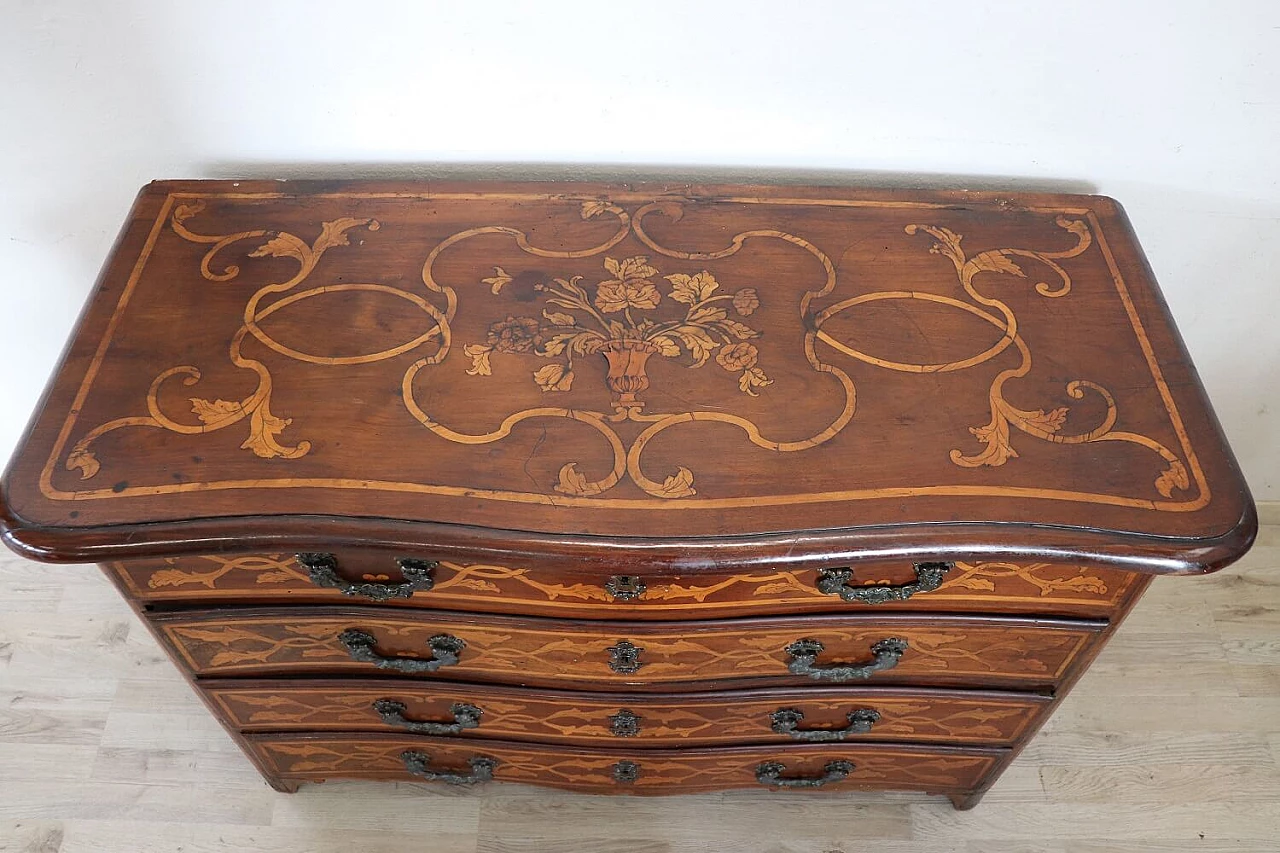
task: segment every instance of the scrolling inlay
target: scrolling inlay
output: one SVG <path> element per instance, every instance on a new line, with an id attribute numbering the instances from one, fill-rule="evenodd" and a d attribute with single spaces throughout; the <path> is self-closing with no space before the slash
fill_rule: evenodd
<path id="1" fill-rule="evenodd" d="M 685 206 L 674 200 L 654 201 L 629 210 L 601 200 L 581 201 L 581 219 L 611 218 L 617 224 L 612 236 L 592 248 L 558 250 L 532 245 L 524 231 L 499 224 L 456 232 L 435 246 L 422 267 L 423 294 L 372 282 L 304 285 L 328 250 L 348 245 L 351 230 L 379 231 L 379 220 L 345 217 L 324 222 L 311 242 L 289 232 L 259 229 L 209 236 L 187 227 L 206 205 L 198 198 L 174 205 L 168 224 L 181 239 L 210 246 L 199 267 L 208 282 L 229 282 L 241 273 L 234 263 L 215 270 L 214 257 L 235 242 L 260 241 L 247 257 L 287 259 L 298 264 L 293 276 L 258 288 L 246 301 L 242 323 L 229 342 L 228 359 L 257 377 L 257 389 L 239 400 L 212 395 L 189 397 L 190 411 L 181 416 L 163 411 L 159 391 L 171 378 L 193 387 L 202 380 L 199 368 L 183 363 L 156 374 L 145 396 L 146 414 L 117 418 L 95 427 L 76 442 L 63 461 L 88 481 L 101 467 L 93 446 L 104 434 L 123 428 L 150 427 L 193 436 L 249 422 L 242 448 L 264 458 L 297 459 L 313 451 L 310 440 L 283 441 L 281 435 L 295 420 L 272 412 L 273 375 L 267 363 L 245 355 L 241 345 L 251 337 L 284 358 L 325 367 L 380 362 L 427 346 L 435 349 L 407 366 L 400 382 L 406 413 L 437 436 L 465 446 L 503 441 L 519 423 L 533 419 L 569 419 L 597 431 L 610 459 L 603 476 L 583 473 L 602 461 L 566 460 L 546 492 L 582 499 L 600 496 L 629 480 L 651 500 L 622 499 L 629 506 L 643 507 L 696 496 L 694 469 L 680 463 L 651 477 L 643 465 L 646 448 L 664 431 L 695 422 L 716 422 L 735 427 L 754 446 L 778 453 L 800 452 L 822 445 L 841 433 L 855 417 L 857 393 L 849 373 L 825 358 L 829 352 L 888 370 L 918 374 L 966 370 L 984 364 L 1013 346 L 1021 362 L 996 374 L 988 390 L 989 422 L 969 429 L 983 449 L 972 453 L 956 446 L 948 456 L 957 468 L 998 467 L 1017 457 L 1012 431 L 1058 445 L 1124 441 L 1156 454 L 1164 464 L 1152 487 L 1166 501 L 1192 488 L 1188 468 L 1181 458 L 1154 437 L 1116 428 L 1119 412 L 1113 393 L 1093 380 L 1078 377 L 1065 383 L 1066 396 L 1078 400 L 1094 394 L 1107 408 L 1099 423 L 1087 430 L 1067 431 L 1069 408 L 1033 409 L 1017 407 L 1006 397 L 1007 384 L 1030 373 L 1033 355 L 1010 305 L 978 288 L 978 276 L 1033 280 L 1023 264 L 1047 269 L 1054 283 L 1036 282 L 1035 293 L 1053 300 L 1070 294 L 1072 279 L 1060 262 L 1084 254 L 1095 241 L 1085 220 L 1060 215 L 1055 222 L 1074 243 L 1059 251 L 1009 247 L 967 254 L 960 234 L 938 225 L 906 224 L 905 233 L 933 236 L 931 251 L 950 261 L 966 299 L 931 292 L 886 290 L 855 295 L 818 309 L 814 304 L 837 290 L 836 266 L 826 252 L 802 236 L 773 228 L 740 231 L 721 249 L 694 253 L 665 246 L 646 231 L 645 218 L 682 219 Z M 759 289 L 721 280 L 705 265 L 734 255 L 752 241 L 778 241 L 810 255 L 823 272 L 795 305 L 805 334 L 798 344 L 810 369 L 835 380 L 843 402 L 825 426 L 808 436 L 784 440 L 768 436 L 751 418 L 720 408 L 697 409 L 697 391 L 686 411 L 650 412 L 641 396 L 650 386 L 649 358 L 676 359 L 692 370 L 713 362 L 736 377 L 739 389 L 751 397 L 766 393 L 775 382 L 760 365 L 759 330 L 743 321 L 763 305 Z M 456 289 L 435 279 L 434 265 L 447 249 L 482 234 L 507 236 L 528 256 L 543 259 L 599 258 L 607 277 L 586 285 L 581 275 L 550 275 L 531 285 L 540 315 L 498 315 L 482 340 L 463 344 L 460 354 L 478 383 L 501 367 L 495 357 L 524 364 L 550 404 L 509 412 L 494 431 L 465 433 L 446 425 L 447 415 L 415 396 L 415 376 L 444 364 L 455 347 L 451 324 L 460 305 Z M 918 300 L 955 309 L 992 324 L 1002 335 L 997 342 L 970 357 L 945 363 L 898 362 L 867 354 L 823 329 L 832 318 L 859 305 L 886 300 Z M 395 296 L 424 314 L 430 326 L 414 339 L 386 349 L 343 357 L 319 356 L 276 341 L 261 325 L 268 316 L 309 298 L 334 291 L 374 291 Z M 553 405 L 550 398 L 573 387 L 576 359 L 603 358 L 611 402 L 598 410 Z M 483 282 L 494 297 L 529 282 L 497 265 Z M 1152 507 L 1152 498 L 1080 495 L 1043 490 L 1043 495 Z M 553 494 L 490 492 L 468 494 L 497 499 L 556 499 Z M 627 237 L 642 245 L 650 254 L 607 254 Z M 1209 500 L 1202 482 L 1200 500 L 1159 504 L 1162 509 L 1196 509 Z M 678 262 L 666 272 L 650 261 L 651 256 Z M 96 490 L 73 493 L 77 498 L 111 496 Z"/>
<path id="2" fill-rule="evenodd" d="M 405 742 L 385 740 L 296 742 L 263 740 L 252 744 L 283 775 L 290 777 L 352 776 L 356 777 L 405 772 L 400 757 Z M 904 754 L 886 748 L 883 752 L 869 751 L 858 755 L 858 781 L 908 783 L 948 790 L 964 788 L 995 762 L 992 756 Z M 495 777 L 507 781 L 532 781 L 569 787 L 596 786 L 614 787 L 617 758 L 604 754 L 587 753 L 567 758 L 533 748 L 505 745 L 500 749 L 490 749 L 501 758 Z M 698 755 L 682 758 L 646 756 L 643 771 L 633 784 L 658 787 L 688 785 L 699 788 L 755 785 L 754 771 L 762 756 L 770 755 L 766 748 L 746 756 L 721 757 Z"/>
<path id="3" fill-rule="evenodd" d="M 636 706 L 643 714 L 613 704 L 579 697 L 550 700 L 485 697 L 485 735 L 564 739 L 586 738 L 610 741 L 618 737 L 635 737 L 645 740 L 676 741 L 687 739 L 709 742 L 771 737 L 771 715 L 782 699 L 744 700 L 731 695 L 720 703 L 667 703 L 655 698 Z M 1002 744 L 1012 742 L 1036 716 L 1038 710 L 1032 703 L 1012 704 L 998 700 L 952 697 L 927 701 L 880 696 L 873 699 L 821 699 L 792 695 L 784 700 L 804 709 L 808 717 L 840 721 L 852 705 L 870 702 L 882 713 L 874 728 L 875 737 L 942 741 L 957 740 Z M 264 728 L 359 728 L 383 724 L 370 704 L 389 694 L 384 687 L 373 690 L 241 689 L 218 688 L 213 695 L 237 725 Z M 450 693 L 445 686 L 436 686 L 429 695 L 403 691 L 395 695 L 435 702 L 429 714 L 443 715 L 450 704 L 479 700 L 469 693 Z"/>
<path id="4" fill-rule="evenodd" d="M 1053 602 L 1116 601 L 1131 579 L 1122 573 L 1051 563 L 957 562 L 938 589 L 930 593 L 930 599 L 968 598 L 988 592 L 1004 597 Z M 246 587 L 313 589 L 308 576 L 289 555 L 167 557 L 161 567 L 116 564 L 130 582 L 139 571 L 144 594 L 195 587 L 229 592 Z M 486 597 L 607 604 L 615 599 L 605 587 L 588 583 L 542 582 L 531 569 L 440 561 L 432 601 L 448 594 L 473 599 Z M 628 604 L 640 606 L 659 606 L 682 602 L 705 604 L 726 600 L 744 605 L 812 599 L 824 602 L 828 597 L 816 588 L 815 572 L 783 571 L 733 575 L 703 583 L 656 583 Z M 750 597 L 739 599 L 726 598 L 742 590 Z M 864 578 L 867 583 L 888 583 L 874 578 Z M 1109 587 L 1107 578 L 1113 578 L 1118 588 Z"/>
<path id="5" fill-rule="evenodd" d="M 726 628 L 698 634 L 695 639 L 674 628 L 646 629 L 639 646 L 592 629 L 549 631 L 511 626 L 456 626 L 466 645 L 466 654 L 448 668 L 448 674 L 484 673 L 564 682 L 572 671 L 574 679 L 601 683 L 683 681 L 728 677 L 788 677 L 788 656 L 784 651 L 803 629 L 795 623 L 783 619 L 778 627 L 745 631 Z M 959 626 L 897 628 L 910 645 L 894 675 L 979 674 L 1036 682 L 1057 678 L 1093 639 L 1091 630 L 1046 631 L 1041 627 L 964 624 Z M 287 621 L 242 616 L 219 623 L 164 624 L 162 630 L 197 673 L 233 672 L 266 666 L 372 668 L 368 663 L 354 663 L 339 636 L 353 621 L 347 617 L 299 617 Z M 360 618 L 360 624 L 390 654 L 401 648 L 420 655 L 440 629 L 391 618 Z M 834 662 L 849 654 L 865 655 L 865 648 L 884 638 L 886 628 L 827 629 L 816 633 Z M 602 665 L 582 666 L 581 661 L 595 659 Z"/>

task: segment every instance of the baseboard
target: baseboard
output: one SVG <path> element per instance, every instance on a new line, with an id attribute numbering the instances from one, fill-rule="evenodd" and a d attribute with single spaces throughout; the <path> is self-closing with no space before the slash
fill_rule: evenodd
<path id="1" fill-rule="evenodd" d="M 1275 525 L 1280 524 L 1280 501 L 1258 501 L 1257 506 L 1260 524 Z"/>

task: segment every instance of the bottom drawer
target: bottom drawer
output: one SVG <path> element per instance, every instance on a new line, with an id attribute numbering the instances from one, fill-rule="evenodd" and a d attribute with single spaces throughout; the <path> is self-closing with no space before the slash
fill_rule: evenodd
<path id="1" fill-rule="evenodd" d="M 200 683 L 233 728 L 249 731 L 376 731 L 546 742 L 589 746 L 668 747 L 760 742 L 905 741 L 1007 746 L 1020 739 L 1052 701 L 1039 694 L 857 686 L 698 693 L 634 695 L 536 690 L 456 683 L 417 683 L 400 679 L 333 680 L 317 679 L 248 681 L 226 679 Z"/>
<path id="2" fill-rule="evenodd" d="M 247 742 L 267 771 L 285 782 L 322 781 L 328 779 L 428 780 L 460 785 L 507 781 L 593 792 L 660 795 L 739 788 L 915 790 L 941 794 L 971 792 L 1010 756 L 1010 750 L 972 747 L 806 744 L 709 749 L 643 750 L 552 748 L 498 741 L 475 742 L 456 739 L 388 735 L 276 734 L 245 736 Z"/>

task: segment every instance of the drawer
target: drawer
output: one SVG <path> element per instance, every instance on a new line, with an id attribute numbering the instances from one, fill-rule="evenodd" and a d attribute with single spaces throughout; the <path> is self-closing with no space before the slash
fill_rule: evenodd
<path id="1" fill-rule="evenodd" d="M 517 782 L 603 793 L 670 794 L 737 788 L 828 788 L 833 790 L 894 789 L 952 793 L 974 790 L 982 779 L 1008 757 L 1011 751 L 988 748 L 865 744 L 836 746 L 809 744 L 701 749 L 640 751 L 546 747 L 498 741 L 480 743 L 458 739 L 358 734 L 266 734 L 246 736 L 246 741 L 268 772 L 288 781 L 319 781 L 330 779 L 426 780 L 468 785 L 491 780 Z"/>
<path id="2" fill-rule="evenodd" d="M 1124 602 L 1141 576 L 1129 572 L 1043 562 L 955 562 L 945 571 L 904 562 L 863 564 L 848 570 L 789 569 L 685 574 L 650 572 L 611 574 L 608 569 L 538 569 L 444 561 L 410 566 L 407 578 L 395 554 L 373 551 L 335 553 L 331 560 L 312 559 L 308 569 L 289 554 L 185 557 L 112 563 L 107 568 L 135 598 L 149 602 L 254 603 L 368 601 L 371 595 L 392 606 L 601 619 L 678 619 L 804 613 L 896 610 L 1043 614 L 1084 617 L 1108 617 Z M 344 591 L 318 584 L 343 585 Z"/>
<path id="3" fill-rule="evenodd" d="M 374 674 L 380 672 L 428 678 L 494 682 L 534 686 L 618 689 L 709 689 L 738 682 L 789 685 L 866 680 L 904 684 L 1052 688 L 1100 636 L 1107 623 L 1025 618 L 896 615 L 807 617 L 674 623 L 633 622 L 601 623 L 470 615 L 432 611 L 393 612 L 371 607 L 196 611 L 153 616 L 158 628 L 197 675 L 318 675 L 324 673 Z"/>
<path id="4" fill-rule="evenodd" d="M 1010 746 L 1030 730 L 1052 700 L 1037 694 L 865 687 L 806 687 L 802 690 L 782 690 L 619 696 L 600 693 L 540 691 L 465 684 L 416 684 L 399 680 L 319 680 L 246 682 L 237 679 L 202 683 L 202 688 L 232 726 L 245 731 L 382 731 L 443 736 L 637 748 L 752 743 L 903 741 Z"/>

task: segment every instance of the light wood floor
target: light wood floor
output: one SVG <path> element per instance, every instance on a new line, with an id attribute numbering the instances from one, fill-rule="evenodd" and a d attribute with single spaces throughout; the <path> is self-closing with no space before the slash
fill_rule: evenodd
<path id="1" fill-rule="evenodd" d="M 945 801 L 910 795 L 736 793 L 659 799 L 584 796 L 499 785 L 463 792 L 426 785 L 324 784 L 286 796 L 266 788 L 107 582 L 91 567 L 52 567 L 0 556 L 0 850 L 26 853 L 268 851 L 319 853 L 569 851 L 636 853 L 667 851 L 770 851 L 774 853 L 1116 853 L 1280 851 L 1280 526 L 1264 526 L 1257 549 L 1242 563 L 1210 578 L 1160 579 L 1045 730 L 973 812 L 958 813 Z"/>

